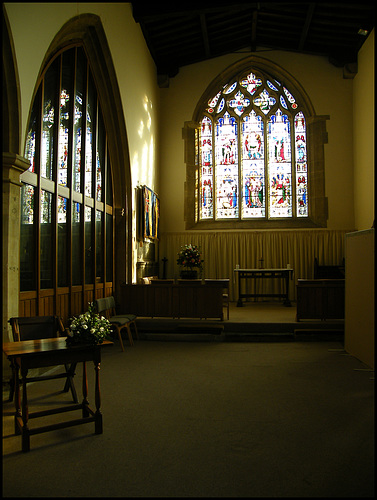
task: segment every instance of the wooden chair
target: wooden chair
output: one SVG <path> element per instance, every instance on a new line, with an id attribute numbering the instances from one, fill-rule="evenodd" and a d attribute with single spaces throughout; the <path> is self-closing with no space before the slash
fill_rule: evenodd
<path id="1" fill-rule="evenodd" d="M 13 317 L 9 319 L 12 329 L 13 341 L 17 342 L 29 340 L 35 340 L 48 338 L 65 337 L 66 335 L 62 320 L 57 316 L 35 316 L 33 317 Z M 26 378 L 26 383 L 62 378 L 66 378 L 65 385 L 63 391 L 66 392 L 71 391 L 74 403 L 78 402 L 77 396 L 73 380 L 77 363 L 73 363 L 70 365 L 64 364 L 65 369 L 64 373 L 60 373 L 52 375 L 43 375 Z M 13 365 L 12 370 L 13 375 L 10 384 L 9 402 L 13 400 L 15 389 L 16 378 L 17 373 Z M 23 382 L 19 379 L 19 383 Z"/>
<path id="2" fill-rule="evenodd" d="M 132 313 L 116 315 L 116 306 L 114 296 L 109 296 L 111 297 L 101 298 L 96 300 L 97 313 L 101 314 L 102 313 L 109 321 L 116 331 L 121 345 L 122 350 L 124 353 L 124 347 L 122 338 L 121 334 L 121 330 L 126 329 L 127 331 L 129 341 L 131 346 L 133 345 L 133 340 L 130 325 L 133 324 L 135 330 L 136 338 L 138 338 L 138 333 L 136 323 L 137 316 Z"/>
<path id="3" fill-rule="evenodd" d="M 223 291 L 222 297 L 223 301 L 223 307 L 225 307 L 227 311 L 227 318 L 229 321 L 229 279 L 205 279 L 205 285 L 210 286 L 219 286 L 219 282 L 222 285 Z"/>

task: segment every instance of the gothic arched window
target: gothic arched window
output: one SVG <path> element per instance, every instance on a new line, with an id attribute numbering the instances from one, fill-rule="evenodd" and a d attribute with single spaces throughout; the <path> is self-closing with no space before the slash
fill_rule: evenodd
<path id="1" fill-rule="evenodd" d="M 326 216 L 325 209 L 319 207 L 319 193 L 324 180 L 322 163 L 320 178 L 312 174 L 319 169 L 318 162 L 319 150 L 326 141 L 325 134 L 315 132 L 314 124 L 318 123 L 309 101 L 291 80 L 281 74 L 272 76 L 271 69 L 267 72 L 260 62 L 254 66 L 247 66 L 227 78 L 223 75 L 208 88 L 196 109 L 194 122 L 186 123 L 187 155 L 187 183 L 186 218 L 187 228 L 196 227 L 210 228 L 257 227 L 308 227 L 325 224 Z M 195 200 L 195 207 L 189 208 L 190 198 Z M 319 122 L 325 122 L 321 116 Z"/>
<path id="2" fill-rule="evenodd" d="M 39 302 L 48 296 L 58 303 L 60 296 L 70 297 L 63 311 L 75 314 L 87 308 L 87 301 L 96 297 L 96 287 L 111 286 L 113 279 L 113 197 L 110 162 L 105 126 L 96 87 L 84 48 L 79 45 L 69 47 L 55 56 L 43 72 L 32 106 L 26 140 L 25 155 L 32 165 L 21 177 L 23 185 L 21 193 L 20 282 L 20 292 L 33 291 Z M 81 298 L 72 298 L 75 291 Z"/>

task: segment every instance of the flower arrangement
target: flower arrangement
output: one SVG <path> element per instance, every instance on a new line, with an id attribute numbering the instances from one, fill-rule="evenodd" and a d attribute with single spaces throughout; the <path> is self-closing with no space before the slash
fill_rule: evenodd
<path id="1" fill-rule="evenodd" d="M 197 268 L 202 269 L 202 265 L 204 261 L 201 259 L 201 255 L 199 247 L 190 244 L 182 247 L 178 254 L 177 264 L 185 268 L 190 268 L 188 269 Z"/>
<path id="2" fill-rule="evenodd" d="M 94 303 L 92 302 L 88 304 L 88 311 L 82 314 L 77 317 L 73 317 L 70 326 L 70 330 L 68 330 L 66 342 L 69 344 L 100 344 L 105 340 L 111 338 L 110 335 L 112 331 L 110 322 L 103 316 L 101 316 L 96 312 Z"/>

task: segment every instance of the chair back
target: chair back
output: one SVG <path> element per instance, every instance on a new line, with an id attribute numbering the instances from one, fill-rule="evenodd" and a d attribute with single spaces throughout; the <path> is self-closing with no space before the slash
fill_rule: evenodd
<path id="1" fill-rule="evenodd" d="M 11 324 L 13 337 L 13 341 L 37 340 L 38 339 L 52 338 L 64 336 L 64 327 L 61 320 L 58 316 L 36 316 L 32 317 L 13 317 L 9 319 L 9 323 Z"/>
<path id="2" fill-rule="evenodd" d="M 100 315 L 102 312 L 104 316 L 108 319 L 112 316 L 116 314 L 116 307 L 115 300 L 113 296 L 108 296 L 110 297 L 101 298 L 96 300 L 96 305 L 97 311 Z"/>

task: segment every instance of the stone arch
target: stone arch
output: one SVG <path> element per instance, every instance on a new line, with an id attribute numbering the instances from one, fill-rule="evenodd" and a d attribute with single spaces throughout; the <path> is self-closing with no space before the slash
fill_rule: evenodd
<path id="1" fill-rule="evenodd" d="M 327 142 L 326 120 L 330 119 L 328 115 L 316 115 L 313 104 L 305 90 L 297 80 L 287 71 L 279 65 L 261 57 L 252 55 L 229 66 L 216 76 L 208 86 L 198 101 L 192 116 L 192 120 L 184 123 L 183 136 L 185 143 L 186 182 L 185 187 L 185 219 L 186 229 L 256 229 L 322 227 L 327 227 L 328 212 L 327 199 L 325 195 L 325 179 L 324 146 Z M 304 221 L 300 220 L 282 221 L 243 221 L 231 222 L 195 221 L 195 211 L 193 203 L 195 196 L 195 187 L 197 180 L 197 167 L 195 163 L 195 131 L 199 127 L 200 115 L 210 99 L 225 85 L 230 83 L 231 79 L 251 69 L 258 70 L 279 80 L 279 82 L 300 97 L 300 101 L 306 116 L 308 137 L 310 141 L 308 166 L 310 187 L 309 195 L 310 199 L 309 217 Z"/>
<path id="2" fill-rule="evenodd" d="M 81 42 L 88 58 L 97 89 L 108 139 L 109 152 L 113 171 L 114 201 L 115 215 L 115 256 L 117 267 L 115 289 L 116 296 L 120 294 L 120 283 L 132 281 L 132 192 L 131 173 L 127 135 L 122 103 L 120 92 L 109 46 L 100 18 L 93 14 L 82 14 L 67 21 L 56 35 L 50 45 L 43 60 L 36 84 L 34 94 L 37 90 L 44 69 L 51 59 L 61 50 L 70 45 Z"/>

